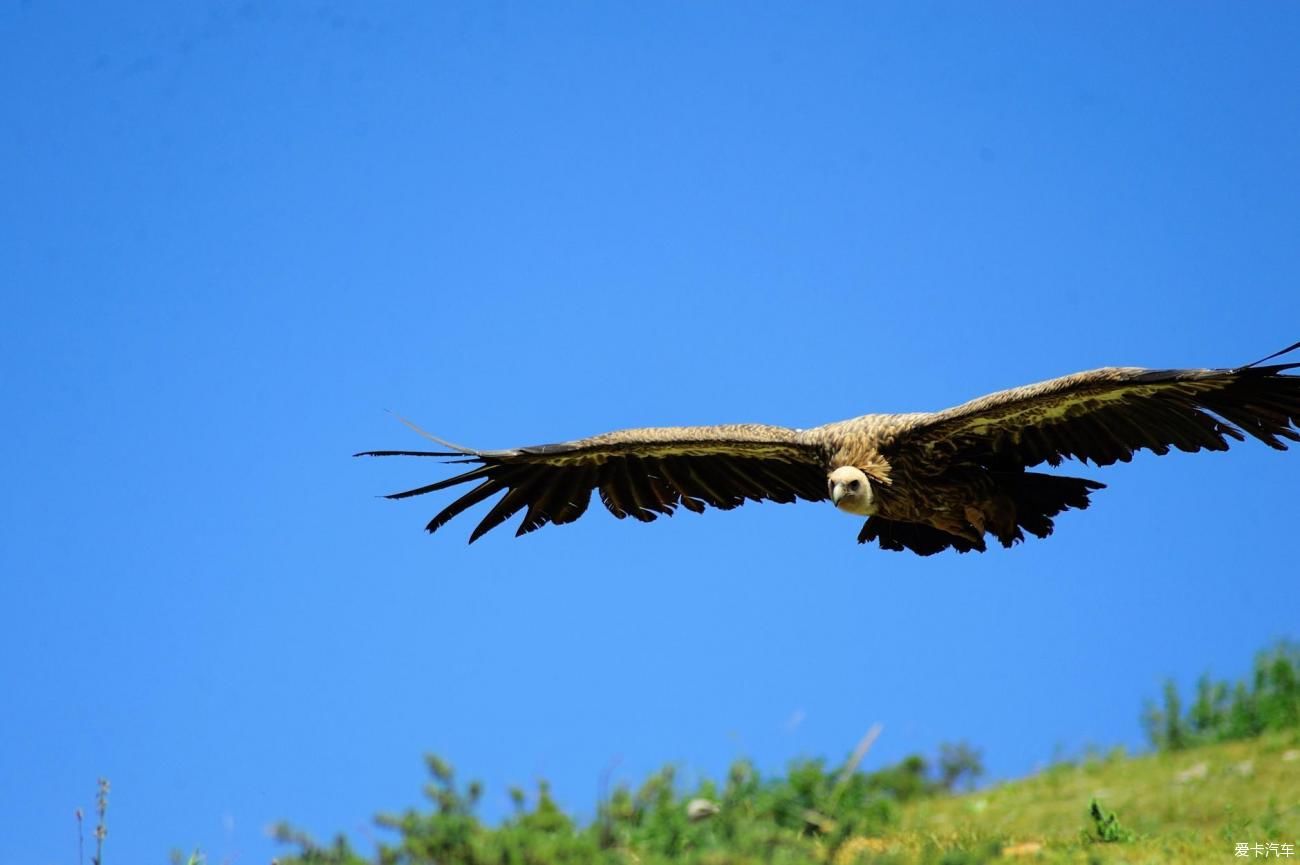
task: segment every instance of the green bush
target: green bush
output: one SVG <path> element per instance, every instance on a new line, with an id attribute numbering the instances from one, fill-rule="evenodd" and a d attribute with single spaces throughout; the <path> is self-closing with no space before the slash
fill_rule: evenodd
<path id="1" fill-rule="evenodd" d="M 964 744 L 943 746 L 935 774 L 923 757 L 913 755 L 895 765 L 870 773 L 828 769 L 820 759 L 792 762 L 784 776 L 764 779 L 748 761 L 733 764 L 722 787 L 707 779 L 687 794 L 679 789 L 671 766 L 654 774 L 635 790 L 619 786 L 600 806 L 590 825 L 580 825 L 558 808 L 543 781 L 530 805 L 523 791 L 511 790 L 516 813 L 496 827 L 484 825 L 475 814 L 483 790 L 477 782 L 458 787 L 452 767 L 434 756 L 426 759 L 430 780 L 424 789 L 430 808 L 377 817 L 378 824 L 396 834 L 395 840 L 380 844 L 374 861 L 380 865 L 538 865 L 554 863 L 706 862 L 710 864 L 833 861 L 836 851 L 852 837 L 878 836 L 896 821 L 898 803 L 925 796 L 943 795 L 983 772 L 978 752 Z M 281 862 L 317 865 L 359 865 L 366 862 L 342 835 L 326 847 L 286 824 L 276 827 L 276 838 L 299 849 Z"/>
<path id="2" fill-rule="evenodd" d="M 1098 799 L 1094 798 L 1090 802 L 1088 812 L 1090 824 L 1082 833 L 1082 838 L 1085 842 L 1098 843 L 1126 843 L 1134 841 L 1136 837 L 1134 833 L 1121 825 L 1116 814 L 1103 808 Z"/>
<path id="3" fill-rule="evenodd" d="M 1166 682 L 1162 708 L 1148 702 L 1143 719 L 1148 738 L 1158 750 L 1178 750 L 1196 745 L 1255 737 L 1267 731 L 1295 729 L 1300 728 L 1300 644 L 1284 641 L 1256 655 L 1253 676 L 1230 685 L 1225 681 L 1213 682 L 1207 674 L 1198 681 L 1195 698 L 1185 712 L 1176 684 L 1172 681 Z"/>

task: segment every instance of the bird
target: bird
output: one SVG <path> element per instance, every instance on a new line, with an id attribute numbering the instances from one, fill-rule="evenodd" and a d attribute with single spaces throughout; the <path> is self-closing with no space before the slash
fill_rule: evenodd
<path id="1" fill-rule="evenodd" d="M 1300 348 L 1300 342 L 1253 363 L 1225 369 L 1160 369 L 1104 367 L 997 392 L 941 411 L 866 415 L 807 429 L 753 423 L 625 429 L 571 441 L 498 450 L 477 450 L 456 445 L 412 427 L 447 450 L 367 450 L 354 456 L 418 456 L 475 466 L 442 480 L 385 496 L 399 500 L 472 484 L 427 523 L 431 534 L 470 507 L 503 493 L 469 535 L 470 544 L 523 510 L 516 536 L 578 520 L 588 509 L 593 491 L 613 516 L 649 522 L 682 508 L 699 514 L 710 507 L 728 511 L 750 501 L 830 501 L 839 511 L 865 518 L 856 540 L 888 550 L 928 556 L 947 550 L 986 552 L 989 537 L 1008 548 L 1025 540 L 1025 533 L 1046 539 L 1062 511 L 1089 508 L 1091 494 L 1106 486 L 1094 480 L 1030 470 L 1071 460 L 1100 467 L 1131 460 L 1136 452 L 1222 451 L 1250 436 L 1279 451 L 1300 440 L 1300 375 L 1289 375 L 1300 363 L 1266 364 Z"/>

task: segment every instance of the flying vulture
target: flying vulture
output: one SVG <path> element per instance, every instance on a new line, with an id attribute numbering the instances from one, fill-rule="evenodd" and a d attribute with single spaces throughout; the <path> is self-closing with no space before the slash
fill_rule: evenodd
<path id="1" fill-rule="evenodd" d="M 436 439 L 447 451 L 368 451 L 357 456 L 430 456 L 476 465 L 472 470 L 386 498 L 403 499 L 466 484 L 470 487 L 426 524 L 431 533 L 470 507 L 503 492 L 469 537 L 471 542 L 526 508 L 515 535 L 577 520 L 587 510 L 593 490 L 613 516 L 649 522 L 680 507 L 699 513 L 709 506 L 727 510 L 752 501 L 830 501 L 841 511 L 866 517 L 857 541 L 927 556 L 947 549 L 984 551 L 989 533 L 1006 548 L 1023 539 L 1025 532 L 1043 538 L 1053 533 L 1053 517 L 1069 508 L 1087 509 L 1091 493 L 1105 486 L 1093 480 L 1029 471 L 1044 463 L 1055 468 L 1066 458 L 1103 466 L 1130 460 L 1136 451 L 1222 451 L 1249 435 L 1280 451 L 1300 437 L 1300 375 L 1283 375 L 1300 364 L 1263 365 L 1300 347 L 1299 343 L 1249 365 L 1231 369 L 1149 369 L 1111 366 L 999 392 L 939 412 L 867 415 L 803 430 L 757 424 L 627 429 L 574 441 L 501 450 L 471 450 Z"/>

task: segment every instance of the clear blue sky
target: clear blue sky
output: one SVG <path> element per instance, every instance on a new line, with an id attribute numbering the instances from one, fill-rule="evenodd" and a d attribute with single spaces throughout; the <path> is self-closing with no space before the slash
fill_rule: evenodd
<path id="1" fill-rule="evenodd" d="M 914 558 L 856 545 L 857 522 L 824 505 L 763 505 L 636 525 L 600 513 L 517 540 L 502 530 L 467 548 L 468 519 L 430 539 L 420 529 L 446 497 L 390 503 L 375 496 L 443 476 L 430 461 L 351 460 L 355 450 L 423 446 L 386 408 L 452 440 L 490 448 L 567 439 L 625 426 L 750 421 L 806 426 L 867 412 L 937 408 L 1002 387 L 1100 365 L 1193 366 L 1245 363 L 1300 338 L 1300 8 L 1292 4 L 420 4 L 84 4 L 30 0 L 0 5 L 0 396 L 4 478 L 0 501 L 1 862 L 64 865 L 76 861 L 74 808 L 91 806 L 97 775 L 113 781 L 108 862 L 159 862 L 170 848 L 203 848 L 215 862 L 265 863 L 276 851 L 264 828 L 283 817 L 318 835 L 372 836 L 370 814 L 419 803 L 426 751 L 487 782 L 486 817 L 506 812 L 506 787 L 549 777 L 564 805 L 590 814 L 602 772 L 631 782 L 671 760 L 692 780 L 747 754 L 772 771 L 799 755 L 844 756 L 873 721 L 886 725 L 868 767 L 965 737 L 1000 778 L 1030 771 L 1061 747 L 1140 745 L 1139 708 L 1166 676 L 1241 675 L 1258 647 L 1296 632 L 1299 457 L 1248 443 L 1225 455 L 1179 455 L 1084 473 L 1111 484 L 1088 513 L 1063 516 L 1055 538 L 981 556 Z"/>

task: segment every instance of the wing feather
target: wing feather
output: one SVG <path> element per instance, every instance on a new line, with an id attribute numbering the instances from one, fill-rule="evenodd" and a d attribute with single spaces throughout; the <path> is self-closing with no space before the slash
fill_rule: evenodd
<path id="1" fill-rule="evenodd" d="M 679 497 L 670 484 L 658 473 L 655 464 L 646 464 L 637 458 L 630 458 L 633 474 L 644 481 L 649 492 L 653 499 L 653 508 L 660 513 L 671 516 L 679 501 Z"/>
<path id="2" fill-rule="evenodd" d="M 606 485 L 602 485 L 602 491 L 606 492 L 619 503 L 622 513 L 611 510 L 618 518 L 629 516 L 643 522 L 651 522 L 656 518 L 644 505 L 638 494 L 635 483 L 629 473 L 626 459 L 608 463 L 603 467 L 607 473 Z"/>
<path id="3" fill-rule="evenodd" d="M 702 498 L 718 509 L 729 510 L 743 504 L 744 496 L 726 488 L 717 477 L 719 466 L 715 463 L 701 464 L 695 461 L 683 461 L 683 467 L 693 484 L 702 494 Z"/>
<path id="4" fill-rule="evenodd" d="M 553 519 L 552 515 L 560 504 L 560 498 L 565 492 L 565 488 L 556 482 L 553 471 L 550 477 L 543 482 L 541 492 L 528 503 L 527 511 L 516 532 L 516 538 L 535 530 Z"/>
<path id="5" fill-rule="evenodd" d="M 576 521 L 586 510 L 594 491 L 613 516 L 646 522 L 674 513 L 678 506 L 700 513 L 708 506 L 730 510 L 747 500 L 784 502 L 825 499 L 826 455 L 820 446 L 801 440 L 797 432 L 783 427 L 743 424 L 708 427 L 647 428 L 619 431 L 572 442 L 493 451 L 458 450 L 451 452 L 373 451 L 364 455 L 432 455 L 479 464 L 462 474 L 389 496 L 406 498 L 475 482 L 474 486 L 438 513 L 426 528 L 433 532 L 467 509 L 504 490 L 505 494 L 492 506 L 470 535 L 471 542 L 527 508 L 515 534 L 523 535 L 549 523 L 562 524 Z"/>
<path id="6" fill-rule="evenodd" d="M 495 478 L 489 478 L 453 502 L 436 515 L 426 526 L 426 530 L 431 533 L 435 531 L 451 519 L 468 508 L 506 489 L 506 484 L 503 480 Z"/>
<path id="7" fill-rule="evenodd" d="M 1300 376 L 1284 374 L 1299 367 L 1298 363 L 1223 369 L 1150 370 L 1135 368 L 1104 368 L 992 394 L 935 414 L 911 416 L 891 445 L 891 452 L 919 454 L 932 461 L 970 460 L 992 466 L 1011 464 L 1023 468 L 1046 462 L 1054 466 L 1070 458 L 1105 466 L 1119 461 L 1128 462 L 1139 449 L 1165 455 L 1172 447 L 1187 452 L 1228 449 L 1230 440 L 1243 441 L 1247 435 L 1271 447 L 1285 450 L 1288 442 L 1300 442 Z"/>
<path id="8" fill-rule="evenodd" d="M 679 479 L 684 477 L 675 458 L 664 458 L 658 465 L 658 469 L 667 483 L 677 492 L 680 504 L 695 513 L 703 513 L 706 508 L 706 503 L 695 493 L 694 489 Z"/>
<path id="9" fill-rule="evenodd" d="M 564 492 L 556 497 L 558 502 L 556 514 L 551 518 L 556 525 L 566 524 L 577 520 L 587 509 L 595 483 L 596 470 L 594 466 L 580 466 L 570 471 L 559 473 L 557 483 Z"/>
<path id="10" fill-rule="evenodd" d="M 788 477 L 783 477 L 779 470 L 766 464 L 756 462 L 752 462 L 744 467 L 760 487 L 768 491 L 768 497 L 775 501 L 782 503 L 796 502 L 800 489 L 797 483 L 792 483 Z"/>
<path id="11" fill-rule="evenodd" d="M 599 479 L 598 490 L 601 501 L 609 512 L 619 519 L 623 519 L 628 515 L 627 504 L 621 496 L 621 492 L 611 469 L 609 465 L 601 465 L 599 471 Z"/>
<path id="12" fill-rule="evenodd" d="M 656 475 L 654 466 L 647 464 L 638 457 L 630 456 L 626 458 L 626 472 L 631 482 L 634 497 L 643 508 L 653 513 L 671 516 L 677 506 L 677 496 L 664 485 L 662 480 Z"/>
<path id="13" fill-rule="evenodd" d="M 743 468 L 730 458 L 721 458 L 714 463 L 721 481 L 730 488 L 736 490 L 742 497 L 754 501 L 761 501 L 769 496 L 754 479 L 749 476 Z"/>
<path id="14" fill-rule="evenodd" d="M 469 542 L 472 543 L 484 534 L 508 519 L 528 504 L 531 497 L 546 476 L 542 473 L 535 473 L 525 476 L 517 485 L 511 486 L 504 496 L 496 502 L 470 535 Z"/>

